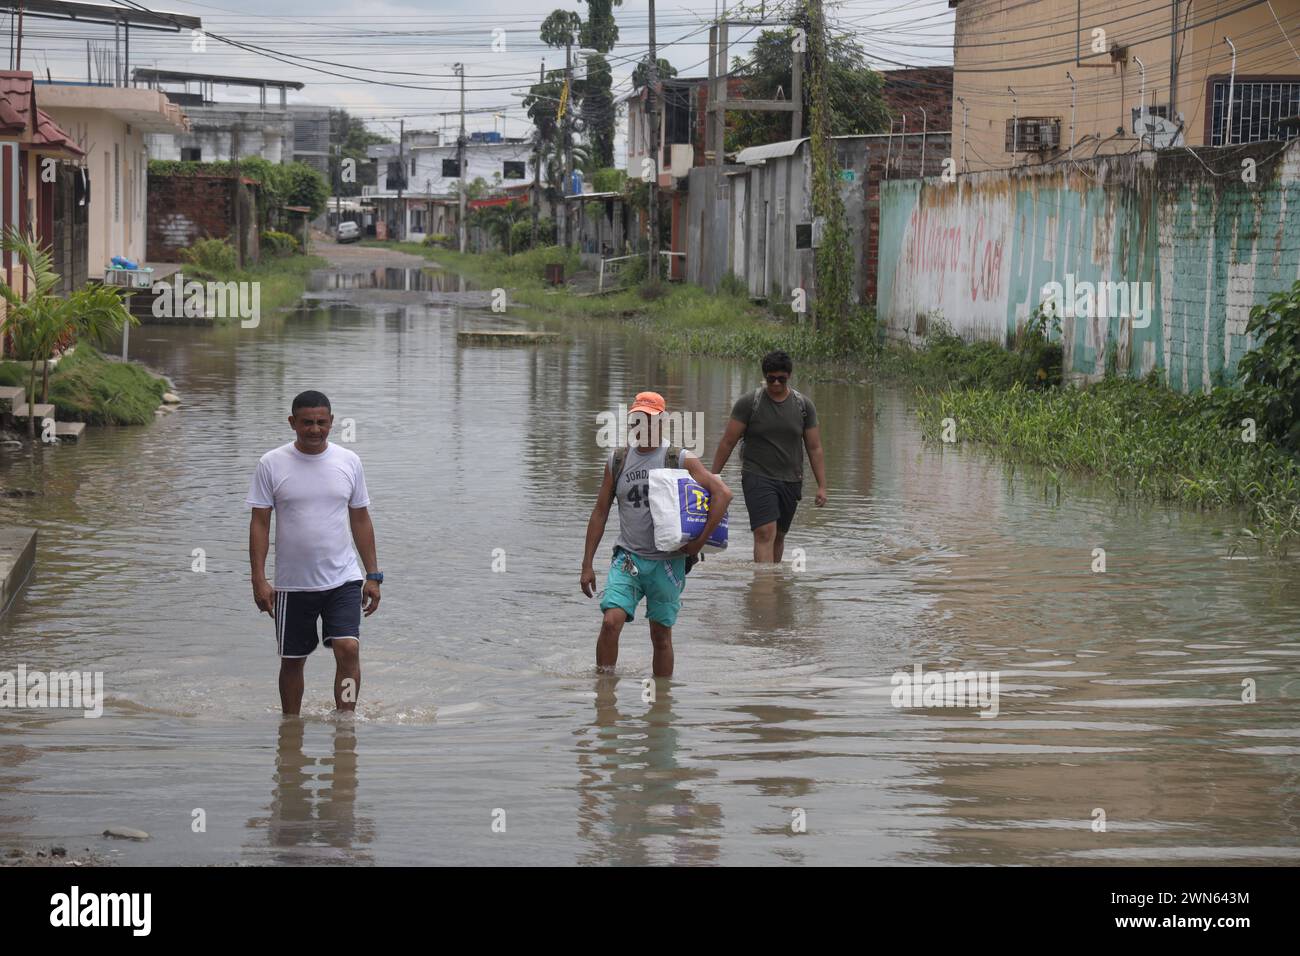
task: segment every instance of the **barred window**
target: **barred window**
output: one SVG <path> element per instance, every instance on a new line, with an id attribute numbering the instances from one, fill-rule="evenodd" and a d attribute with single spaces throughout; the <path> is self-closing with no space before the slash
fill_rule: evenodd
<path id="1" fill-rule="evenodd" d="M 1211 127 L 1209 145 L 1216 146 L 1273 140 L 1289 140 L 1298 136 L 1295 128 L 1278 128 L 1279 120 L 1300 116 L 1300 80 L 1269 82 L 1237 82 L 1232 85 L 1231 116 L 1225 127 L 1225 117 L 1228 105 L 1229 80 L 1214 80 Z"/>

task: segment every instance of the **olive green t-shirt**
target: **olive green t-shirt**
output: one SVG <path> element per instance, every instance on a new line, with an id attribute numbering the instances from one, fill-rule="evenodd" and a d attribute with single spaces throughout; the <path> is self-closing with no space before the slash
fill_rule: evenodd
<path id="1" fill-rule="evenodd" d="M 742 474 L 755 474 L 783 481 L 801 482 L 803 478 L 804 430 L 818 426 L 815 404 L 806 396 L 800 396 L 792 389 L 787 389 L 787 397 L 781 402 L 773 402 L 764 387 L 760 390 L 746 392 L 733 406 L 731 418 L 746 424 L 741 446 Z"/>

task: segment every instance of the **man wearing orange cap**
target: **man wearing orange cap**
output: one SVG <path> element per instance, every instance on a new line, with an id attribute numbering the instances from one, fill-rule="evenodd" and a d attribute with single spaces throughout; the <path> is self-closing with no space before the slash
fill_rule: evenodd
<path id="1" fill-rule="evenodd" d="M 586 597 L 595 595 L 596 581 L 593 562 L 613 503 L 618 502 L 620 529 L 600 606 L 604 615 L 596 649 L 597 668 L 612 669 L 617 663 L 619 637 L 624 624 L 633 619 L 637 605 L 644 596 L 653 649 L 653 675 L 670 678 L 673 672 L 672 629 L 680 608 L 680 596 L 684 587 L 687 557 L 695 558 L 726 513 L 733 494 L 719 476 L 709 472 L 695 454 L 659 443 L 660 426 L 666 403 L 657 392 L 639 392 L 629 412 L 629 447 L 614 450 L 607 459 L 597 501 L 589 519 L 580 583 Z M 649 470 L 667 467 L 682 467 L 710 493 L 709 517 L 701 533 L 678 552 L 662 552 L 657 549 L 649 501 Z"/>

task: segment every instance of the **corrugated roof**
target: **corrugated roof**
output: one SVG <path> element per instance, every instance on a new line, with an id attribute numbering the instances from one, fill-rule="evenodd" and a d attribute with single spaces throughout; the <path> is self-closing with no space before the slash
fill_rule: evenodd
<path id="1" fill-rule="evenodd" d="M 807 137 L 798 139 L 752 147 L 741 150 L 736 157 L 736 162 L 747 165 L 759 165 L 765 163 L 768 159 L 786 157 L 793 155 L 803 143 L 808 141 Z"/>

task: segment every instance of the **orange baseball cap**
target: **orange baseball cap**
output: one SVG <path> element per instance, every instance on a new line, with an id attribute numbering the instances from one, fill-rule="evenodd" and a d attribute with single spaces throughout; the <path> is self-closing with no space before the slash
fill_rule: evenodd
<path id="1" fill-rule="evenodd" d="M 662 414 L 665 410 L 665 401 L 661 395 L 655 392 L 648 391 L 638 393 L 629 412 L 646 412 L 652 415 Z"/>

